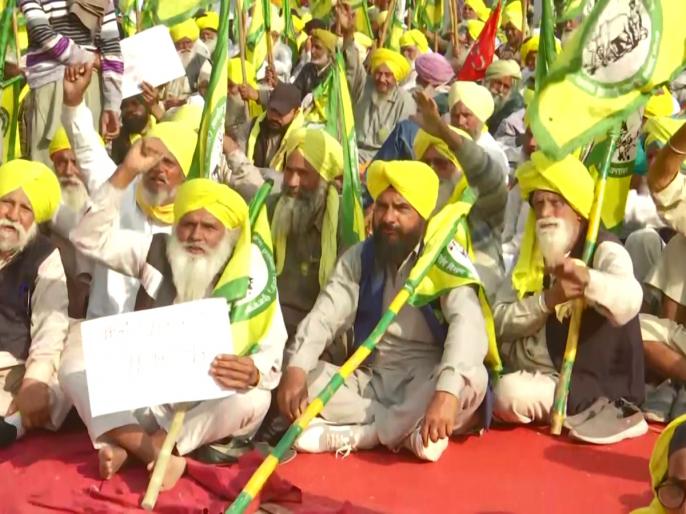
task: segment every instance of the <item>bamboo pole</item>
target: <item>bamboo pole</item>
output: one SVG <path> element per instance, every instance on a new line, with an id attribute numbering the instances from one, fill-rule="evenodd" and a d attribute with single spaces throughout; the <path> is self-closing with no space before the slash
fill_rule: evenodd
<path id="1" fill-rule="evenodd" d="M 528 0 L 521 0 L 522 10 L 522 31 L 523 35 L 522 40 L 523 41 L 527 38 L 529 34 L 528 19 L 527 20 L 528 12 L 528 4 L 529 4 Z"/>
<path id="2" fill-rule="evenodd" d="M 573 302 L 573 309 L 558 383 L 556 387 L 553 406 L 551 414 L 551 423 L 550 432 L 554 435 L 560 435 L 566 415 L 567 404 L 573 367 L 575 361 L 578 344 L 579 333 L 584 306 L 584 299 L 578 299 Z M 619 127 L 615 127 L 608 132 L 608 145 L 601 168 L 601 172 L 595 187 L 595 197 L 589 220 L 582 259 L 588 266 L 591 262 L 596 246 L 607 179 L 619 136 Z"/>
<path id="3" fill-rule="evenodd" d="M 274 64 L 273 55 L 273 44 L 271 32 L 271 3 L 267 0 L 261 0 L 263 7 L 263 16 L 265 27 L 266 38 L 267 48 L 267 53 L 268 65 L 271 69 L 274 74 L 276 72 Z"/>
<path id="4" fill-rule="evenodd" d="M 449 10 L 451 25 L 451 41 L 454 51 L 457 49 L 458 43 L 458 36 L 457 32 L 458 28 L 458 23 L 457 8 L 455 4 L 456 0 L 448 0 L 449 4 Z"/>
<path id="5" fill-rule="evenodd" d="M 236 0 L 236 11 L 234 19 L 238 24 L 239 32 L 239 53 L 241 66 L 242 82 L 244 86 L 248 84 L 248 80 L 246 68 L 246 18 L 242 0 Z M 244 101 L 244 112 L 245 120 L 250 120 L 249 107 L 248 101 Z"/>
<path id="6" fill-rule="evenodd" d="M 420 256 L 416 266 L 421 264 L 425 267 L 415 276 L 411 271 L 410 276 L 393 300 L 370 335 L 343 365 L 319 394 L 307 407 L 304 412 L 291 426 L 271 452 L 254 473 L 239 495 L 229 507 L 225 514 L 242 514 L 252 502 L 276 468 L 284 454 L 308 425 L 321 411 L 326 404 L 345 381 L 366 359 L 372 352 L 390 325 L 404 306 L 412 297 L 417 287 L 433 265 L 440 253 L 452 239 L 458 226 L 461 217 L 457 217 L 451 225 L 450 230 L 441 234 L 442 238 L 439 244 L 434 245 L 430 254 Z M 431 243 L 427 243 L 425 249 L 431 248 Z"/>
<path id="7" fill-rule="evenodd" d="M 168 463 L 177 440 L 183 426 L 185 415 L 189 405 L 188 403 L 181 403 L 175 410 L 171 425 L 160 450 L 154 465 L 153 471 L 143 500 L 141 505 L 145 510 L 150 511 L 154 508 L 160 491 Z"/>
<path id="8" fill-rule="evenodd" d="M 388 30 L 389 25 L 392 25 L 394 20 L 397 0 L 391 0 L 388 11 L 388 15 L 383 25 L 379 40 L 378 48 L 385 48 L 386 35 Z"/>

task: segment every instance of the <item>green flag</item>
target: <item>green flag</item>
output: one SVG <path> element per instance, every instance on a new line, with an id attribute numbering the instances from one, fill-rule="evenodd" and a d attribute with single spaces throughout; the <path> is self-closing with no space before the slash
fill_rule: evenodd
<path id="1" fill-rule="evenodd" d="M 536 90 L 539 90 L 541 84 L 551 68 L 556 58 L 556 50 L 554 30 L 555 30 L 555 17 L 553 0 L 543 0 L 540 36 L 540 40 L 536 62 Z"/>
<path id="2" fill-rule="evenodd" d="M 540 148 L 551 157 L 559 159 L 607 132 L 609 128 L 618 124 L 647 101 L 655 87 L 669 81 L 684 68 L 686 37 L 686 3 L 682 0 L 634 0 L 622 1 L 598 0 L 590 13 L 575 31 L 543 81 L 529 109 L 532 129 Z"/>
<path id="3" fill-rule="evenodd" d="M 212 57 L 213 67 L 208 87 L 199 131 L 199 135 L 192 166 L 188 178 L 209 177 L 219 164 L 223 144 L 228 82 L 228 39 L 229 19 L 228 19 L 230 0 L 221 0 L 220 21 L 216 46 Z"/>

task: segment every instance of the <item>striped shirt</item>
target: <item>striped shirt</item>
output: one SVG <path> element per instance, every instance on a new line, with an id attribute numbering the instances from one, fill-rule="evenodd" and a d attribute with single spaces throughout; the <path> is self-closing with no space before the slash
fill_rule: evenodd
<path id="1" fill-rule="evenodd" d="M 123 70 L 118 28 L 112 0 L 110 0 L 100 28 L 93 34 L 77 17 L 69 12 L 69 2 L 65 0 L 20 0 L 19 5 L 27 21 L 29 40 L 29 47 L 27 57 L 27 75 L 29 86 L 34 89 L 63 78 L 65 65 L 92 62 L 96 51 L 101 54 L 101 72 L 103 95 L 103 109 L 119 112 L 121 101 L 121 78 Z"/>

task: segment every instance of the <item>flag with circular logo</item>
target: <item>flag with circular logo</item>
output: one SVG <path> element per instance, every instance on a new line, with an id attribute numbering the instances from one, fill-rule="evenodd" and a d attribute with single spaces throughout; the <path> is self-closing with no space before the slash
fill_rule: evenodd
<path id="1" fill-rule="evenodd" d="M 644 104 L 655 87 L 669 81 L 683 69 L 686 58 L 684 52 L 686 41 L 686 3 L 682 0 L 598 0 L 589 15 L 575 31 L 543 81 L 531 105 L 529 114 L 534 134 L 541 149 L 551 157 L 559 159 L 620 123 Z"/>

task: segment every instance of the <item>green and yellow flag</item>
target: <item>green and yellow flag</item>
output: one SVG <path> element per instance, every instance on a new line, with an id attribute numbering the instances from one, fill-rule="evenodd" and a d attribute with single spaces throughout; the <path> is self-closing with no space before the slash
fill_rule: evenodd
<path id="1" fill-rule="evenodd" d="M 637 146 L 642 124 L 642 111 L 638 111 L 631 114 L 627 120 L 622 122 L 620 132 L 615 151 L 612 157 L 605 187 L 605 194 L 601 214 L 601 220 L 604 227 L 608 230 L 615 231 L 620 229 L 623 223 L 627 198 L 630 188 L 637 151 Z M 601 168 L 609 142 L 607 136 L 601 136 L 594 143 L 584 162 L 596 181 L 599 177 Z"/>
<path id="2" fill-rule="evenodd" d="M 229 19 L 228 19 L 230 0 L 221 0 L 220 21 L 217 42 L 212 58 L 213 65 L 200 124 L 198 141 L 189 178 L 200 177 L 210 177 L 219 164 L 222 152 L 228 87 L 228 39 Z"/>
<path id="3" fill-rule="evenodd" d="M 267 23 L 266 16 L 271 16 L 270 5 L 266 0 L 256 0 L 254 3 L 253 11 L 246 38 L 247 54 L 247 60 L 252 63 L 256 71 L 260 69 L 266 60 L 268 51 L 266 36 L 266 29 Z"/>
<path id="4" fill-rule="evenodd" d="M 325 80 L 318 85 L 313 92 L 313 104 L 306 113 L 305 118 L 309 123 L 323 125 L 324 129 L 333 137 L 340 141 L 343 149 L 344 164 L 343 183 L 341 205 L 341 233 L 343 244 L 347 247 L 365 239 L 364 218 L 361 197 L 361 186 L 359 174 L 358 155 L 352 103 L 345 73 L 345 66 L 343 58 L 339 51 L 336 55 L 329 74 Z"/>
<path id="5" fill-rule="evenodd" d="M 543 81 L 529 109 L 532 129 L 540 148 L 551 157 L 559 159 L 605 133 L 643 105 L 656 87 L 669 81 L 684 68 L 686 57 L 686 3 L 682 0 L 638 0 L 620 1 L 598 0 L 588 16 L 575 31 Z"/>
<path id="6" fill-rule="evenodd" d="M 415 276 L 421 276 L 427 265 L 431 267 L 418 284 L 408 303 L 416 307 L 422 307 L 429 304 L 452 289 L 466 285 L 475 285 L 478 289 L 478 295 L 485 321 L 489 345 L 486 362 L 493 373 L 498 374 L 503 370 L 496 342 L 494 321 L 484 288 L 466 250 L 455 239 L 457 225 L 455 220 L 461 220 L 465 215 L 464 206 L 458 202 L 446 205 L 442 210 L 430 218 L 424 239 L 424 247 L 417 262 L 410 273 L 408 280 L 413 281 Z M 445 244 L 433 263 L 422 261 L 437 252 L 435 246 Z M 450 241 L 445 245 L 448 237 Z"/>
<path id="7" fill-rule="evenodd" d="M 332 75 L 335 101 L 330 102 L 330 108 L 335 106 L 335 111 L 330 113 L 329 120 L 337 123 L 336 137 L 342 142 L 344 165 L 341 207 L 341 234 L 343 245 L 350 246 L 365 239 L 365 228 L 361 197 L 361 187 L 358 163 L 358 155 L 352 102 L 345 73 L 345 64 L 341 54 L 337 53 Z"/>
<path id="8" fill-rule="evenodd" d="M 438 32 L 441 28 L 443 24 L 444 12 L 444 7 L 443 0 L 417 0 L 415 8 L 413 24 L 418 28 L 434 32 Z"/>

